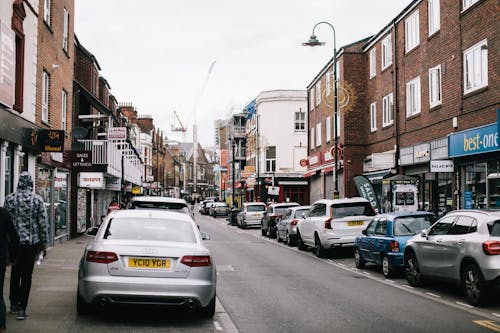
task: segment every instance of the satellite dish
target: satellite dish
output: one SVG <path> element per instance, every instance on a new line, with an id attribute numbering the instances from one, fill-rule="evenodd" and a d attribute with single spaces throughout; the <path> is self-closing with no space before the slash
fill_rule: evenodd
<path id="1" fill-rule="evenodd" d="M 82 139 L 86 137 L 88 133 L 88 131 L 86 128 L 80 127 L 74 127 L 72 130 L 72 137 L 76 139 Z"/>

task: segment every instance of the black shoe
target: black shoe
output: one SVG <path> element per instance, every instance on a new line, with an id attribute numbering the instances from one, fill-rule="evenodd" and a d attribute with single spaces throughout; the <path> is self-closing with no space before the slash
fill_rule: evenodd
<path id="1" fill-rule="evenodd" d="M 25 309 L 19 309 L 17 313 L 16 319 L 19 320 L 25 320 L 27 316 Z"/>
<path id="2" fill-rule="evenodd" d="M 11 304 L 10 310 L 10 314 L 17 314 L 19 308 L 18 305 Z"/>

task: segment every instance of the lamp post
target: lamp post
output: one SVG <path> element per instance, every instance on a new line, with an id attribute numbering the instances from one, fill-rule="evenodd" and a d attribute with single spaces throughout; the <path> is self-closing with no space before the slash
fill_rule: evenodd
<path id="1" fill-rule="evenodd" d="M 231 139 L 232 149 L 232 169 L 231 167 L 232 173 L 232 205 L 234 208 L 235 204 L 235 149 L 236 145 L 234 141 L 232 140 Z"/>
<path id="2" fill-rule="evenodd" d="M 315 30 L 318 25 L 322 24 L 326 24 L 332 29 L 333 33 L 333 58 L 334 84 L 334 101 L 333 105 L 334 121 L 334 159 L 335 163 L 334 172 L 334 199 L 339 198 L 338 183 L 338 176 L 337 172 L 338 168 L 338 141 L 337 124 L 338 122 L 337 117 L 338 113 L 337 104 L 338 100 L 337 91 L 337 70 L 336 68 L 337 58 L 335 30 L 332 24 L 326 21 L 322 21 L 315 24 L 312 31 L 309 41 L 302 43 L 303 46 L 308 46 L 312 47 L 325 45 L 325 43 L 318 40 L 315 34 Z"/>

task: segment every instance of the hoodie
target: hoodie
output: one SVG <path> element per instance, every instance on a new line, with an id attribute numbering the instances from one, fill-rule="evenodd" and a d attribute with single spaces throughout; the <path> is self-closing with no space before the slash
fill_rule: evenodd
<path id="1" fill-rule="evenodd" d="M 9 195 L 5 198 L 4 208 L 10 213 L 22 245 L 32 245 L 40 243 L 47 248 L 48 242 L 49 223 L 46 209 L 43 200 L 41 196 L 33 192 L 33 180 L 31 176 L 28 172 L 22 172 L 19 178 L 17 190 Z"/>

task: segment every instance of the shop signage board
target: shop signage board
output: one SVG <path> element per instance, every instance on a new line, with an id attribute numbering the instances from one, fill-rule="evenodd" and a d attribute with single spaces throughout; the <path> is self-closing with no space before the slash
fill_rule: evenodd
<path id="1" fill-rule="evenodd" d="M 117 191 L 121 191 L 121 178 L 114 178 L 109 177 L 111 178 L 106 178 L 106 187 L 105 185 L 106 190 Z"/>
<path id="2" fill-rule="evenodd" d="M 464 197 L 463 195 L 464 203 L 464 209 L 472 209 L 474 208 L 473 201 L 473 192 L 471 191 L 464 191 Z"/>
<path id="3" fill-rule="evenodd" d="M 453 172 L 454 170 L 454 164 L 453 160 L 431 160 L 430 163 L 430 172 Z"/>
<path id="4" fill-rule="evenodd" d="M 458 157 L 491 152 L 500 150 L 498 139 L 498 127 L 497 123 L 492 124 L 475 128 L 457 133 L 451 134 L 448 137 L 448 141 L 449 157 Z"/>
<path id="5" fill-rule="evenodd" d="M 57 172 L 55 175 L 54 180 L 54 187 L 57 188 L 66 188 L 67 186 L 67 174 L 65 173 L 61 173 Z"/>
<path id="6" fill-rule="evenodd" d="M 381 206 L 377 197 L 374 189 L 370 181 L 367 177 L 360 175 L 356 176 L 354 176 L 353 179 L 360 195 L 369 201 L 374 209 L 375 209 L 377 214 L 382 212 L 381 211 Z"/>
<path id="7" fill-rule="evenodd" d="M 62 153 L 64 150 L 64 142 L 65 134 L 64 130 L 58 130 L 36 129 L 31 129 L 30 138 L 31 142 L 31 146 L 38 152 L 43 152 Z"/>
<path id="8" fill-rule="evenodd" d="M 268 194 L 271 195 L 279 195 L 279 189 L 281 189 L 277 186 L 269 186 L 268 189 Z"/>
<path id="9" fill-rule="evenodd" d="M 125 127 L 111 127 L 113 128 L 108 128 L 108 140 L 126 140 L 127 138 L 127 128 Z"/>
<path id="10" fill-rule="evenodd" d="M 104 174 L 101 172 L 82 172 L 80 173 L 79 174 L 79 187 L 97 189 L 104 189 L 105 187 L 105 181 Z"/>
<path id="11" fill-rule="evenodd" d="M 71 159 L 72 167 L 74 170 L 81 171 L 87 171 L 91 169 L 93 165 L 92 162 L 92 152 L 90 151 L 72 151 L 71 154 Z"/>

